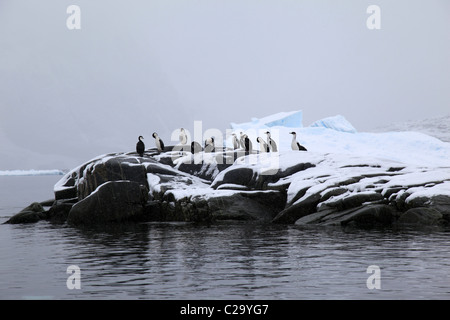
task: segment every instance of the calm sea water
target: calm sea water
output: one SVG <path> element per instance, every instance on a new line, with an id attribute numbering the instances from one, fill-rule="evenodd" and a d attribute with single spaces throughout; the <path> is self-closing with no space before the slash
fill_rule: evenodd
<path id="1" fill-rule="evenodd" d="M 185 223 L 146 223 L 111 227 L 82 229 L 41 222 L 35 224 L 15 225 L 0 225 L 0 299 L 450 299 L 450 230 L 440 229 L 414 230 L 344 230 L 340 228 L 305 228 L 264 224 L 257 225 L 245 223 L 219 223 L 208 226 Z M 61 176 L 30 176 L 26 177 L 0 177 L 0 223 L 32 202 L 52 198 L 52 186 Z M 66 269 L 73 264 L 80 268 L 80 289 L 68 289 L 66 282 L 69 276 Z M 373 265 L 378 266 L 380 289 L 367 289 L 367 279 L 375 274 L 367 273 L 367 268 Z"/>

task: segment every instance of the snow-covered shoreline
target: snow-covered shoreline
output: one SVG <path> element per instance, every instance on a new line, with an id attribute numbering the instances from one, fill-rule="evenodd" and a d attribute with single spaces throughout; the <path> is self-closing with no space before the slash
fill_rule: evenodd
<path id="1" fill-rule="evenodd" d="M 231 219 L 282 223 L 340 225 L 391 225 L 401 223 L 450 224 L 450 144 L 420 133 L 357 133 L 343 116 L 331 117 L 315 122 L 313 126 L 303 127 L 301 123 L 301 112 L 282 113 L 240 125 L 232 124 L 233 130 L 238 133 L 243 130 L 254 140 L 269 130 L 279 146 L 279 152 L 259 152 L 256 147 L 250 152 L 230 149 L 226 139 L 224 149 L 213 153 L 203 152 L 193 155 L 186 149 L 182 152 L 170 145 L 161 154 L 154 148 L 147 149 L 142 158 L 134 152 L 122 152 L 96 157 L 65 174 L 55 186 L 55 201 L 47 216 L 76 224 L 115 222 L 130 220 L 161 221 L 209 221 Z M 295 130 L 308 151 L 290 151 L 290 138 L 283 138 Z"/>

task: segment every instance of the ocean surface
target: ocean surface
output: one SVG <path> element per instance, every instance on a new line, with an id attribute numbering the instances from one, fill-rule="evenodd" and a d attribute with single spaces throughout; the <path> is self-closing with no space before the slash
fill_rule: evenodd
<path id="1" fill-rule="evenodd" d="M 198 225 L 187 223 L 147 223 L 83 229 L 43 222 L 33 224 L 11 225 L 0 224 L 0 298 L 1 299 L 247 299 L 450 299 L 450 229 L 401 230 L 385 229 L 368 230 L 287 226 L 226 222 L 209 225 Z M 52 187 L 61 177 L 57 175 L 42 176 L 0 176 L 0 223 L 4 221 L 32 202 L 53 198 Z M 80 274 L 67 273 L 70 266 L 79 267 Z M 68 289 L 79 283 L 79 288 Z M 79 275 L 74 281 L 73 275 Z"/>

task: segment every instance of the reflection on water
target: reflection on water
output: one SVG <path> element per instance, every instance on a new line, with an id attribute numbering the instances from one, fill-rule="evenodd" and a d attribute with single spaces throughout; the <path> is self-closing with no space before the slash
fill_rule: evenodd
<path id="1" fill-rule="evenodd" d="M 3 243 L 0 249 L 0 299 L 15 299 L 39 297 L 58 299 L 291 299 L 403 299 L 407 298 L 450 299 L 450 243 L 448 230 L 399 231 L 391 230 L 344 230 L 340 228 L 305 228 L 265 224 L 255 225 L 244 223 L 221 223 L 208 226 L 183 223 L 149 223 L 82 229 L 52 225 L 46 222 L 30 225 L 0 225 L 0 235 Z M 75 264 L 81 268 L 81 290 L 68 290 L 66 268 Z M 365 284 L 369 275 L 366 270 L 369 265 L 378 265 L 381 270 L 381 290 L 369 290 Z"/>
<path id="2" fill-rule="evenodd" d="M 32 202 L 52 198 L 52 187 L 60 177 L 56 176 L 37 177 L 0 177 L 0 295 L 1 299 L 253 299 L 450 299 L 450 230 L 435 229 L 402 231 L 388 230 L 344 230 L 340 228 L 305 228 L 265 224 L 255 225 L 244 223 L 220 223 L 209 226 L 180 223 L 150 223 L 104 227 L 100 229 L 79 229 L 43 222 L 27 225 L 1 225 L 9 217 Z M 72 264 L 81 268 L 81 290 L 69 290 L 65 284 L 69 276 L 66 271 Z M 369 275 L 366 271 L 371 264 L 381 268 L 381 290 L 369 290 L 366 285 Z"/>

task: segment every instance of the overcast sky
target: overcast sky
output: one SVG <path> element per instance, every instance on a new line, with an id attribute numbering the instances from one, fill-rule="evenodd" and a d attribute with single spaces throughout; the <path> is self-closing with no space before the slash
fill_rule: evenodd
<path id="1" fill-rule="evenodd" d="M 108 152 L 133 150 L 138 136 L 142 134 L 148 147 L 155 146 L 150 134 L 156 130 L 168 145 L 173 129 L 184 127 L 192 130 L 194 120 L 203 120 L 203 128 L 227 129 L 230 122 L 247 122 L 252 117 L 261 117 L 283 111 L 303 110 L 305 126 L 323 117 L 342 114 L 361 132 L 388 123 L 450 114 L 450 0 L 397 1 L 331 0 L 56 0 L 0 0 L 0 138 L 9 145 L 40 154 L 61 155 L 81 161 Z M 68 30 L 66 9 L 71 3 L 81 7 L 81 30 Z M 381 10 L 381 30 L 369 30 L 366 25 L 368 5 L 377 4 Z M 0 169 L 14 166 L 0 156 Z M 8 160 L 14 164 L 14 156 L 8 155 Z"/>

